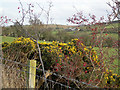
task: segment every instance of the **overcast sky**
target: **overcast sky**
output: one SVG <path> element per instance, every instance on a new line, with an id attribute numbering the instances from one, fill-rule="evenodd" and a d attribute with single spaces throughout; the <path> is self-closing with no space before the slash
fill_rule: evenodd
<path id="1" fill-rule="evenodd" d="M 51 8 L 51 12 L 50 14 L 53 19 L 53 23 L 58 24 L 65 24 L 63 25 L 71 24 L 66 21 L 66 20 L 74 14 L 77 13 L 76 8 L 79 11 L 83 11 L 83 13 L 87 14 L 92 13 L 90 14 L 94 14 L 98 17 L 102 16 L 106 16 L 107 14 L 106 10 L 110 11 L 111 10 L 109 6 L 106 3 L 112 0 L 21 0 L 24 5 L 27 5 L 27 3 L 33 3 L 35 5 L 36 1 L 38 3 L 47 10 L 48 6 L 48 1 L 52 1 L 53 7 Z M 10 18 L 15 19 L 19 19 L 20 14 L 19 16 L 18 9 L 16 9 L 20 6 L 19 1 L 20 0 L 0 0 L 0 16 L 4 15 L 9 17 Z M 41 19 L 45 24 L 46 20 L 46 16 L 44 14 L 41 18 Z M 35 7 L 37 12 L 41 11 L 40 10 L 40 8 L 36 7 Z"/>

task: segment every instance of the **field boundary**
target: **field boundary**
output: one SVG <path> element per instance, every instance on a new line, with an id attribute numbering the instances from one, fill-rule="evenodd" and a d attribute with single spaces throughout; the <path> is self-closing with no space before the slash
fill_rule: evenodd
<path id="1" fill-rule="evenodd" d="M 29 74 L 33 76 L 34 75 L 37 79 L 38 77 L 39 79 L 44 80 L 44 77 L 42 76 L 38 76 L 40 75 L 35 74 L 36 73 L 35 71 L 34 74 L 33 73 L 32 71 L 32 73 L 29 72 L 25 70 L 18 70 L 15 68 L 13 69 L 13 67 L 18 65 L 22 65 L 22 67 L 27 67 L 28 69 L 28 67 L 33 69 L 36 68 L 37 71 L 42 71 L 42 69 L 38 69 L 38 68 L 28 65 L 23 64 L 19 62 L 14 61 L 1 58 L 3 61 L 8 62 L 13 64 L 15 65 L 13 65 L 8 66 L 7 64 L 2 64 L 3 66 L 9 68 L 9 70 L 6 72 L 9 72 L 10 68 L 11 70 L 15 71 L 13 70 L 16 69 L 14 70 L 19 72 L 17 73 L 22 73 L 20 72 L 24 73 L 23 72 L 27 74 Z M 72 81 L 72 82 L 76 82 L 78 84 L 82 84 L 92 88 L 100 88 L 97 86 L 95 86 L 91 84 L 86 83 L 82 81 L 80 81 L 70 78 L 66 77 L 62 75 L 57 74 L 53 72 L 48 71 L 50 70 L 45 70 L 46 75 L 47 77 L 51 75 L 53 75 L 57 77 Z M 53 87 L 56 85 L 57 85 L 61 88 L 74 89 L 76 89 L 72 87 L 62 83 L 55 81 L 51 79 L 48 78 L 46 79 L 48 83 L 50 83 L 54 84 Z M 36 82 L 38 83 L 36 83 L 36 87 L 38 87 L 39 83 L 39 80 L 38 82 L 36 78 Z M 24 85 L 26 86 L 22 88 L 25 88 L 29 86 L 30 85 Z M 16 82 L 16 80 L 14 81 L 14 80 L 13 78 L 12 82 L 15 82 Z M 22 77 L 17 77 L 17 79 L 21 78 Z M 41 86 L 45 88 L 47 88 L 42 85 Z M 26 80 L 25 83 L 28 81 L 30 80 Z M 11 88 L 11 87 L 7 87 L 7 88 Z M 9 73 L 7 73 L 7 74 L 11 74 Z M 12 88 L 16 88 L 14 87 L 12 87 Z M 5 86 L 3 87 L 6 88 Z M 19 88 L 21 88 L 20 86 Z"/>

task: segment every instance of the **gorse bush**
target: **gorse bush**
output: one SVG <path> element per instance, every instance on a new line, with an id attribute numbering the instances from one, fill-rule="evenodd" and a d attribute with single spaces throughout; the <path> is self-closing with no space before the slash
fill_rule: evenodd
<path id="1" fill-rule="evenodd" d="M 77 40 L 79 39 L 72 39 L 72 41 L 68 43 L 59 43 L 56 41 L 51 42 L 53 43 L 49 43 L 43 42 L 44 43 L 39 43 L 41 48 L 42 55 L 43 61 L 47 60 L 46 61 L 45 63 L 51 64 L 50 63 L 54 64 L 57 63 L 62 64 L 62 62 L 69 60 L 69 62 L 74 62 L 76 61 L 73 61 L 73 57 L 75 60 L 76 55 L 82 62 L 85 62 L 89 64 L 90 64 L 90 62 L 89 57 L 90 57 L 89 53 L 91 52 L 91 58 L 95 61 L 96 65 L 98 61 L 97 62 L 97 57 L 95 52 L 92 48 L 91 50 L 86 48 L 80 41 Z M 85 55 L 88 54 L 88 57 Z M 45 65 L 45 66 L 49 66 L 50 67 L 49 65 Z"/>
<path id="2" fill-rule="evenodd" d="M 96 65 L 96 67 L 100 66 L 100 64 L 97 56 L 96 53 L 92 47 L 86 48 L 86 46 L 81 43 L 81 41 L 77 39 L 72 39 L 71 42 L 67 43 L 60 43 L 56 41 L 51 42 L 53 43 L 49 43 L 43 42 L 39 43 L 39 45 L 41 49 L 42 58 L 44 63 L 45 67 L 46 70 L 50 70 L 49 69 L 60 74 L 64 74 L 65 76 L 74 78 L 75 79 L 81 79 L 80 77 L 84 77 L 85 81 L 88 82 L 88 78 L 86 78 L 84 76 L 86 75 L 90 75 L 93 68 L 92 64 L 90 60 Z M 14 61 L 19 61 L 19 62 L 27 64 L 27 60 L 34 59 L 38 60 L 37 61 L 37 65 L 39 65 L 40 62 L 37 48 L 36 47 L 36 43 L 32 40 L 30 38 L 26 38 L 20 37 L 22 38 L 19 38 L 10 44 L 5 46 L 5 43 L 3 43 L 4 49 L 3 47 L 4 58 L 6 58 L 10 59 Z M 79 76 L 78 75 L 80 73 L 82 74 Z"/>
<path id="3" fill-rule="evenodd" d="M 29 38 L 25 38 L 21 37 L 22 38 L 19 38 L 11 43 L 12 44 L 7 44 L 7 46 L 5 42 L 3 43 L 2 44 L 3 48 L 2 51 L 3 49 L 4 58 L 6 58 L 10 59 L 14 61 L 21 61 L 19 62 L 27 64 L 27 57 L 26 57 L 28 53 L 32 52 L 35 48 L 36 46 L 35 42 Z"/>
<path id="4" fill-rule="evenodd" d="M 110 87 L 115 88 L 120 88 L 120 75 L 119 75 L 115 73 L 114 74 L 112 70 L 106 70 L 106 72 L 104 76 L 105 82 L 105 87 L 108 88 Z"/>
<path id="5" fill-rule="evenodd" d="M 72 39 L 71 42 L 65 43 L 60 43 L 57 41 L 53 41 L 52 43 L 46 42 L 39 42 L 39 44 L 41 51 L 42 59 L 44 63 L 45 69 L 46 70 L 50 70 L 53 72 L 58 73 L 67 77 L 70 78 L 76 79 L 80 81 L 83 81 L 89 84 L 90 83 L 94 85 L 99 84 L 97 83 L 101 82 L 101 78 L 102 72 L 104 72 L 104 77 L 102 80 L 108 82 L 103 84 L 103 82 L 101 83 L 102 87 L 106 87 L 110 85 L 111 84 L 114 86 L 116 78 L 114 81 L 114 75 L 107 72 L 102 61 L 101 61 L 97 55 L 97 53 L 92 46 L 87 47 L 78 39 Z M 21 37 L 14 41 L 10 44 L 4 43 L 1 45 L 5 48 L 3 48 L 4 58 L 10 59 L 14 61 L 18 61 L 22 63 L 27 64 L 27 61 L 33 59 L 37 60 L 37 65 L 38 67 L 40 63 L 38 50 L 37 47 L 35 40 L 31 40 L 30 38 L 25 38 Z M 67 82 L 68 85 L 72 85 L 75 82 L 67 81 L 63 81 L 63 83 Z M 113 78 L 112 80 L 108 78 L 111 77 L 113 76 Z M 119 79 L 117 82 L 117 85 L 119 85 Z M 85 87 L 80 84 L 78 85 L 83 87 Z M 22 68 L 22 66 L 19 66 L 19 68 Z M 41 74 L 39 71 L 37 74 Z M 39 68 L 41 69 L 42 67 L 40 66 Z M 111 83 L 109 83 L 109 79 L 110 80 Z M 112 76 L 110 76 L 111 74 Z"/>
<path id="6" fill-rule="evenodd" d="M 7 42 L 3 42 L 2 44 L 2 48 L 9 46 L 9 43 Z"/>

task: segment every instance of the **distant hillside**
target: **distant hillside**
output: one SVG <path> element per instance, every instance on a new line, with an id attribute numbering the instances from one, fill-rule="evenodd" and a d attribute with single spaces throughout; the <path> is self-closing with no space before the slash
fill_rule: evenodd
<path id="1" fill-rule="evenodd" d="M 54 24 L 50 24 L 46 27 L 55 28 L 56 29 L 57 28 L 61 28 L 66 29 L 72 27 L 76 27 L 71 25 L 66 25 Z"/>

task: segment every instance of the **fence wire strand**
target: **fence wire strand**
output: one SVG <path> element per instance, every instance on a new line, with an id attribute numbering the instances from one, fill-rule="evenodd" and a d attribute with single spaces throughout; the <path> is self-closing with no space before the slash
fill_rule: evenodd
<path id="1" fill-rule="evenodd" d="M 80 84 L 86 85 L 93 88 L 100 88 L 97 86 L 95 86 L 91 84 L 85 83 L 87 82 L 80 81 L 70 78 L 67 77 L 59 74 L 53 73 L 55 72 L 49 72 L 53 74 L 52 75 L 58 76 L 59 78 L 63 78 L 67 80 L 73 81 L 77 83 L 82 83 Z M 1 59 L 4 61 L 7 61 L 15 64 L 22 65 L 22 67 L 30 68 L 31 66 L 24 64 L 23 64 L 19 62 L 6 59 L 2 58 L 0 58 Z M 58 84 L 62 87 L 60 88 L 64 87 L 69 88 L 73 88 L 71 87 L 58 82 L 48 79 L 46 80 L 52 83 Z M 27 71 L 23 70 L 21 70 L 14 68 L 14 69 L 20 73 L 20 72 L 24 73 L 23 72 L 27 74 L 31 74 Z M 11 67 L 7 65 L 5 65 L 2 63 L 0 63 L 1 65 L 6 66 L 8 66 L 6 67 L 10 69 Z M 33 67 L 31 68 L 36 68 L 36 70 L 41 71 L 43 70 L 35 67 Z M 34 75 L 38 78 L 42 78 L 42 79 L 44 78 L 38 75 Z M 13 68 L 15 66 L 12 66 L 12 70 Z M 47 72 L 47 70 L 44 71 Z M 38 82 L 37 83 L 38 85 Z"/>

